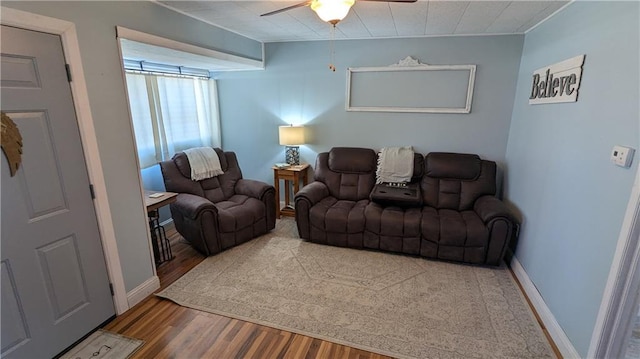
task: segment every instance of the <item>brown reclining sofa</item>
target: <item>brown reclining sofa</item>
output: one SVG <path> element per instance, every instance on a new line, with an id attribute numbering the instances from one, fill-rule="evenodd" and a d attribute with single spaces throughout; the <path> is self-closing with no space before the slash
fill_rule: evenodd
<path id="1" fill-rule="evenodd" d="M 345 247 L 373 249 L 416 255 L 430 258 L 476 264 L 499 265 L 518 224 L 504 203 L 496 197 L 496 162 L 482 160 L 475 154 L 431 153 L 424 157 L 415 153 L 413 186 L 420 191 L 419 202 L 412 205 L 400 202 L 395 206 L 387 200 L 381 204 L 369 199 L 376 182 L 377 154 L 372 149 L 340 147 L 318 155 L 315 168 L 314 181 L 298 192 L 295 197 L 296 220 L 300 237 L 312 242 Z"/>

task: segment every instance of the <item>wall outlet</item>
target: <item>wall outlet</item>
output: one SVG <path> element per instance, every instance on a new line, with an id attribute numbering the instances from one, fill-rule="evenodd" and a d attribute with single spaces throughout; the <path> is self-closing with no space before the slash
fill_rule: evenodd
<path id="1" fill-rule="evenodd" d="M 615 164 L 622 167 L 627 168 L 631 167 L 633 157 L 635 150 L 632 148 L 617 145 L 613 147 L 611 155 L 611 161 Z"/>

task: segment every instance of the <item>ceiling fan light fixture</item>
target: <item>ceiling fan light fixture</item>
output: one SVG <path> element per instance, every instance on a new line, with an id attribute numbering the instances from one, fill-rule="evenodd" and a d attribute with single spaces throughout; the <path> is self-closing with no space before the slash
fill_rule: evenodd
<path id="1" fill-rule="evenodd" d="M 315 11 L 319 18 L 326 22 L 330 23 L 334 25 L 346 17 L 350 9 L 354 4 L 356 0 L 312 0 L 310 6 L 313 11 Z"/>

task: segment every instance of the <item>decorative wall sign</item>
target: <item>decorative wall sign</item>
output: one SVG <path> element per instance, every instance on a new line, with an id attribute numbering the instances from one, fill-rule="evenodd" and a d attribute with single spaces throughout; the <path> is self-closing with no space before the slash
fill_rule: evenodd
<path id="1" fill-rule="evenodd" d="M 582 67 L 584 63 L 585 55 L 581 55 L 537 70 L 533 74 L 531 89 L 529 100 L 529 104 L 557 103 L 568 102 L 577 102 L 578 92 L 581 83 Z"/>
<path id="2" fill-rule="evenodd" d="M 395 112 L 440 113 L 470 113 L 475 77 L 476 65 L 432 65 L 424 64 L 408 56 L 397 63 L 384 67 L 373 67 L 351 68 L 347 69 L 347 88 L 346 111 Z"/>
<path id="3" fill-rule="evenodd" d="M 2 150 L 6 157 L 9 164 L 11 177 L 13 177 L 20 166 L 22 150 L 22 137 L 16 124 L 12 121 L 10 117 L 3 112 L 0 112 L 1 116 L 1 130 L 0 145 Z"/>

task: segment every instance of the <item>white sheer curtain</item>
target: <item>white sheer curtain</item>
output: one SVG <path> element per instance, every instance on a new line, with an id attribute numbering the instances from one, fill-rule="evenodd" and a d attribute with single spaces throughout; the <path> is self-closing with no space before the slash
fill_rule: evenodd
<path id="1" fill-rule="evenodd" d="M 220 126 L 217 96 L 217 89 L 215 80 L 162 76 L 147 74 L 127 73 L 126 77 L 132 117 L 141 169 L 150 167 L 161 161 L 170 159 L 174 153 L 193 147 L 205 146 L 220 147 Z"/>

